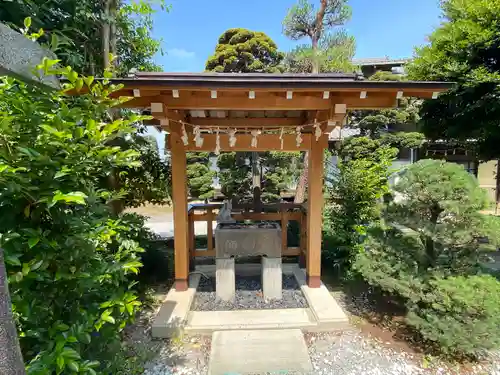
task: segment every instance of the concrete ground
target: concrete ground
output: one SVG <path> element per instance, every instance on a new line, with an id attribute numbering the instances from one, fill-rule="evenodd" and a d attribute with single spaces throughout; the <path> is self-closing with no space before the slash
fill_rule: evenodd
<path id="1" fill-rule="evenodd" d="M 208 375 L 245 374 L 276 373 L 286 374 L 291 373 L 305 374 L 312 372 L 312 366 L 305 341 L 300 329 L 289 329 L 287 330 L 258 330 L 224 331 L 214 332 L 211 345 L 211 353 L 208 371 Z"/>

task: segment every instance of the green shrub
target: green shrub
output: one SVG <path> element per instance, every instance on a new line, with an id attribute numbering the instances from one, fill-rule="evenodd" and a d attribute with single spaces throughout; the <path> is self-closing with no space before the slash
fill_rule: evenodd
<path id="1" fill-rule="evenodd" d="M 327 192 L 324 213 L 323 238 L 324 255 L 328 264 L 350 264 L 366 234 L 367 227 L 380 219 L 381 199 L 388 191 L 388 178 L 390 174 L 390 166 L 398 150 L 387 146 L 377 148 L 368 154 L 361 153 L 358 147 L 353 147 L 352 142 L 348 142 L 339 152 L 343 160 L 339 160 L 337 172 L 327 176 Z M 365 137 L 359 137 L 357 145 L 372 141 Z"/>
<path id="2" fill-rule="evenodd" d="M 126 213 L 121 216 L 122 223 L 129 228 L 129 238 L 138 243 L 140 247 L 145 251 L 140 255 L 142 264 L 138 278 L 140 282 L 140 286 L 147 286 L 153 283 L 164 282 L 172 279 L 174 275 L 174 253 L 172 244 L 167 240 L 163 239 L 145 226 L 146 217 L 133 213 Z"/>
<path id="3" fill-rule="evenodd" d="M 65 95 L 64 91 L 49 91 L 8 78 L 0 78 L 0 245 L 4 248 L 10 293 L 23 353 L 29 374 L 108 373 L 109 361 L 113 360 L 113 349 L 119 347 L 120 332 L 134 316 L 139 305 L 131 277 L 138 272 L 141 264 L 139 255 L 143 250 L 131 236 L 132 228 L 121 219 L 110 214 L 108 202 L 116 198 L 114 193 L 101 188 L 99 184 L 117 168 L 138 166 L 138 152 L 111 145 L 119 137 L 126 137 L 135 132 L 134 124 L 144 118 L 130 113 L 126 118 L 109 119 L 108 109 L 124 101 L 108 97 L 117 87 L 89 77 L 81 77 L 69 68 L 54 69 L 55 61 L 45 60 L 39 68 L 50 74 L 59 74 L 68 79 L 67 89 L 79 90 L 84 87 L 87 93 L 75 96 Z"/>
<path id="4" fill-rule="evenodd" d="M 438 343 L 442 350 L 451 354 L 463 354 L 471 356 L 479 356 L 488 350 L 500 347 L 500 336 L 497 331 L 500 326 L 500 282 L 491 276 L 483 275 L 467 277 L 462 276 L 431 280 L 426 287 L 426 292 L 418 304 L 411 304 L 407 318 L 407 323 L 416 328 L 425 339 Z"/>
<path id="5" fill-rule="evenodd" d="M 383 216 L 385 222 L 369 230 L 365 248 L 356 255 L 353 267 L 369 283 L 397 297 L 402 297 L 408 308 L 408 323 L 416 328 L 424 338 L 438 343 L 444 351 L 449 353 L 471 355 L 496 346 L 500 342 L 487 334 L 487 328 L 493 328 L 499 321 L 492 317 L 499 311 L 490 301 L 496 301 L 499 286 L 494 278 L 478 275 L 481 271 L 481 265 L 484 255 L 484 236 L 494 244 L 499 242 L 496 222 L 478 211 L 487 207 L 486 193 L 480 188 L 476 179 L 457 164 L 434 160 L 422 160 L 406 169 L 393 188 L 395 199 L 387 203 Z M 475 287 L 484 288 L 480 291 L 473 292 Z M 468 335 L 477 334 L 477 338 L 471 339 Z"/>

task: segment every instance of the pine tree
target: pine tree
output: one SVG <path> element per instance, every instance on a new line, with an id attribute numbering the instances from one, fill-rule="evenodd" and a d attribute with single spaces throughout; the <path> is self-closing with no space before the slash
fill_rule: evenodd
<path id="1" fill-rule="evenodd" d="M 211 170 L 210 165 L 210 152 L 188 152 L 186 156 L 187 158 L 187 181 L 190 198 L 206 200 L 213 198 L 215 191 L 213 185 L 213 179 L 215 175 L 215 171 Z"/>

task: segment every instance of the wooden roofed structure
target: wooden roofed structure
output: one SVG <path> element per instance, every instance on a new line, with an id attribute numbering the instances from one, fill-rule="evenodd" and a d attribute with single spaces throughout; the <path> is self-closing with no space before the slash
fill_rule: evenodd
<path id="1" fill-rule="evenodd" d="M 378 109 L 396 107 L 398 99 L 405 96 L 426 99 L 436 98 L 440 93 L 452 87 L 451 83 L 431 82 L 394 82 L 366 81 L 354 74 L 253 74 L 219 73 L 137 73 L 133 77 L 112 80 L 116 83 L 121 83 L 124 87 L 116 94 L 133 97 L 122 106 L 132 108 L 140 108 L 151 113 L 156 127 L 169 133 L 168 146 L 171 153 L 172 175 L 172 196 L 174 215 L 175 288 L 180 291 L 187 290 L 190 260 L 194 252 L 192 223 L 189 219 L 187 182 L 186 177 L 186 151 L 305 151 L 309 153 L 308 171 L 309 177 L 307 206 L 304 219 L 299 221 L 306 227 L 300 232 L 306 234 L 297 254 L 305 256 L 307 280 L 309 287 L 319 287 L 321 283 L 321 243 L 323 192 L 323 150 L 328 147 L 328 133 L 337 127 L 342 125 L 349 110 L 358 109 Z M 209 213 L 207 221 L 211 227 L 212 217 Z"/>

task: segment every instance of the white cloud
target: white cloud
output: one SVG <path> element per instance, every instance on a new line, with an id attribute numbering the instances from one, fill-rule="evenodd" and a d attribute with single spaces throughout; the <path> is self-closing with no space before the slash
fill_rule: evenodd
<path id="1" fill-rule="evenodd" d="M 168 50 L 167 51 L 167 56 L 169 56 L 181 59 L 190 59 L 195 57 L 195 52 L 184 50 L 186 49 L 178 48 L 173 48 Z"/>

